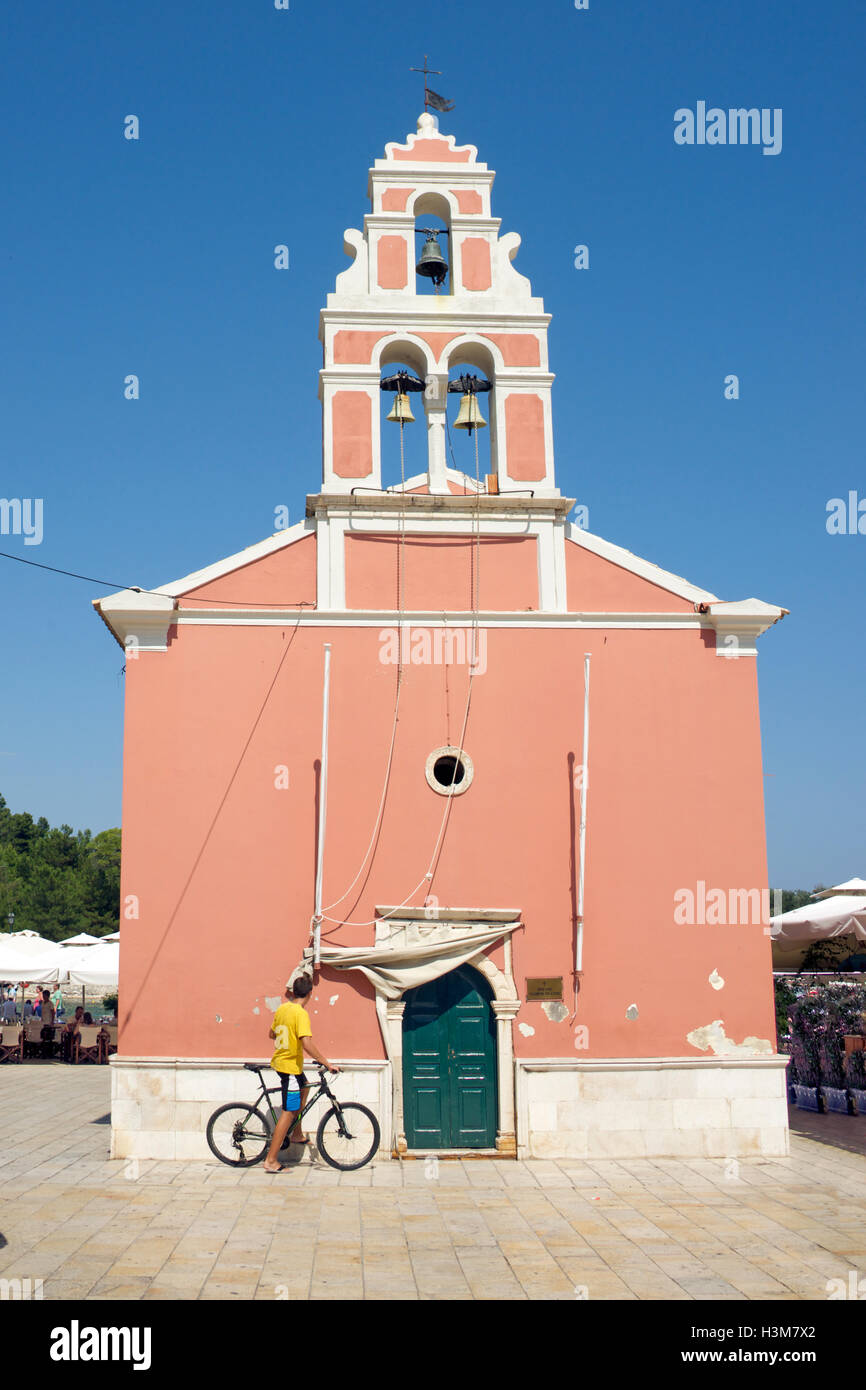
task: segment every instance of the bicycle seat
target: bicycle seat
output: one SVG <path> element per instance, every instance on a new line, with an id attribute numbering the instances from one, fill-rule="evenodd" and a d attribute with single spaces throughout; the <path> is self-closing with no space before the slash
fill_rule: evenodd
<path id="1" fill-rule="evenodd" d="M 265 1064 L 245 1063 L 244 1065 L 244 1069 L 259 1073 L 263 1070 L 268 1069 Z"/>

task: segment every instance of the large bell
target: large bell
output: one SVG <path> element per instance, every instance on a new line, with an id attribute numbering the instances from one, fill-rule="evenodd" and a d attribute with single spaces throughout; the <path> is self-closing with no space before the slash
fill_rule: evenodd
<path id="1" fill-rule="evenodd" d="M 427 239 L 416 267 L 416 272 L 420 275 L 431 279 L 436 286 L 443 283 L 447 275 L 448 265 L 439 246 L 435 232 L 427 232 Z"/>
<path id="2" fill-rule="evenodd" d="M 461 404 L 454 428 L 468 430 L 471 436 L 472 428 L 482 428 L 487 426 L 487 422 L 483 417 L 479 408 L 477 396 L 473 393 L 467 393 L 462 396 Z"/>
<path id="3" fill-rule="evenodd" d="M 408 395 L 403 393 L 396 393 L 395 400 L 391 411 L 387 417 L 388 421 L 400 423 L 411 423 L 416 420 L 411 410 L 410 399 Z"/>

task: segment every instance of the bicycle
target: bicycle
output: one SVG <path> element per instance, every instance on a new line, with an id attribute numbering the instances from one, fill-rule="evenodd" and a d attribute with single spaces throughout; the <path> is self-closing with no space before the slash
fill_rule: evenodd
<path id="1" fill-rule="evenodd" d="M 217 1159 L 230 1166 L 247 1167 L 262 1161 L 267 1153 L 282 1107 L 280 1087 L 267 1088 L 262 1073 L 270 1068 L 267 1064 L 246 1063 L 243 1068 L 258 1075 L 262 1093 L 253 1103 L 232 1102 L 219 1107 L 210 1117 L 206 1132 L 208 1145 Z M 319 1099 L 325 1097 L 332 1102 L 317 1126 L 316 1150 L 329 1165 L 342 1171 L 354 1171 L 369 1162 L 379 1147 L 380 1131 L 377 1119 L 366 1107 L 356 1102 L 340 1102 L 328 1087 L 326 1068 L 319 1067 L 319 1086 L 311 1086 L 307 1102 L 296 1118 L 297 1125 Z M 286 1153 L 290 1146 L 291 1127 L 279 1152 Z M 278 1099 L 276 1107 L 272 1099 L 275 1095 Z M 266 1108 L 259 1108 L 263 1099 Z"/>

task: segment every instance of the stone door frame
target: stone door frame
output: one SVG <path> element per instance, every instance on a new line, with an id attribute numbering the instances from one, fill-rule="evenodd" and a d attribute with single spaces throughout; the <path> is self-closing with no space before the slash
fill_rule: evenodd
<path id="1" fill-rule="evenodd" d="M 378 907 L 376 911 L 382 919 L 376 922 L 376 946 L 385 946 L 394 935 L 403 934 L 410 928 L 422 927 L 427 940 L 441 939 L 444 945 L 457 927 L 471 933 L 473 927 L 489 929 L 502 922 L 505 970 L 500 970 L 483 950 L 461 962 L 478 970 L 491 986 L 494 996 L 490 1004 L 496 1020 L 498 1121 L 495 1148 L 505 1157 L 516 1157 L 517 1149 L 514 1060 L 512 1023 L 521 1005 L 513 974 L 511 931 L 520 921 L 520 910 L 436 909 L 435 919 L 424 909 Z M 399 1154 L 407 1152 L 404 1118 L 403 1068 L 403 1022 L 405 999 L 389 1000 L 377 987 L 376 1008 L 392 1073 L 393 1148 Z M 450 973 L 456 964 L 446 959 L 436 977 Z"/>

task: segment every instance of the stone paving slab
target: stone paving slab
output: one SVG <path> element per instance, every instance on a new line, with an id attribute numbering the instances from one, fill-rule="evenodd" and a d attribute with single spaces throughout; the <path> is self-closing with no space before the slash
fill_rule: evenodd
<path id="1" fill-rule="evenodd" d="M 207 1162 L 109 1161 L 108 1154 L 109 1069 L 47 1066 L 4 1067 L 0 1073 L 0 1280 L 41 1278 L 45 1300 L 500 1300 L 793 1301 L 826 1299 L 829 1279 L 866 1278 L 866 1156 L 794 1134 L 789 1158 L 722 1160 L 624 1160 L 380 1162 L 356 1174 L 342 1174 L 313 1159 L 278 1177 Z"/>

